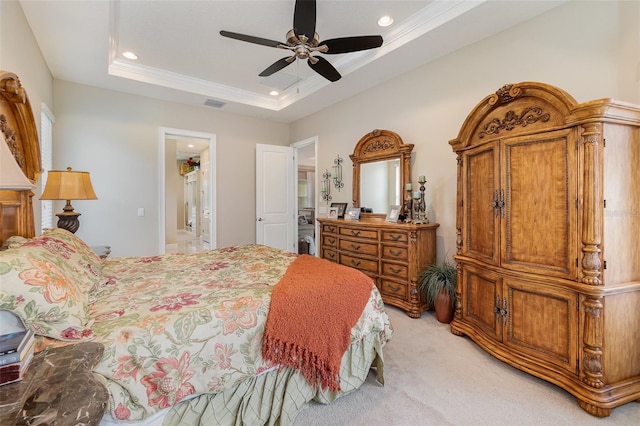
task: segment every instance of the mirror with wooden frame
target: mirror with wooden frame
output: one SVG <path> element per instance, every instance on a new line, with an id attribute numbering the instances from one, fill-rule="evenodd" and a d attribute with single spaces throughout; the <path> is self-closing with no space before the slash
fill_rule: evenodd
<path id="1" fill-rule="evenodd" d="M 405 185 L 410 182 L 411 177 L 410 164 L 414 144 L 404 144 L 400 136 L 393 131 L 376 129 L 362 137 L 356 145 L 353 153 L 350 157 L 353 163 L 353 207 L 371 209 L 371 213 L 386 215 L 390 205 L 403 205 L 404 191 Z"/>

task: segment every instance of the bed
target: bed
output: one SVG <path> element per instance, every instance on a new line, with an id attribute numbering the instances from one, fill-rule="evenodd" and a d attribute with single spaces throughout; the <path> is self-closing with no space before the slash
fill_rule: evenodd
<path id="1" fill-rule="evenodd" d="M 325 404 L 360 387 L 373 366 L 379 382 L 383 383 L 382 349 L 393 333 L 379 293 L 371 278 L 355 270 L 307 255 L 299 255 L 260 245 L 251 244 L 189 254 L 100 259 L 81 239 L 62 229 L 53 229 L 35 237 L 30 191 L 2 191 L 2 200 L 11 199 L 11 209 L 2 209 L 3 230 L 1 243 L 7 248 L 0 252 L 0 309 L 12 311 L 39 335 L 42 348 L 88 341 L 100 342 L 105 348 L 103 357 L 93 373 L 108 390 L 110 402 L 103 424 L 126 422 L 177 424 L 293 424 L 296 415 L 311 399 Z M 3 93 L 0 110 L 20 131 L 13 133 L 19 155 L 37 149 L 37 135 L 23 131 L 26 123 L 33 120 L 26 96 L 8 98 Z M 23 93 L 16 75 L 1 72 L 0 94 L 8 88 Z M 40 169 L 39 159 L 20 164 L 29 178 L 34 182 Z M 8 239 L 9 234 L 25 237 Z"/>

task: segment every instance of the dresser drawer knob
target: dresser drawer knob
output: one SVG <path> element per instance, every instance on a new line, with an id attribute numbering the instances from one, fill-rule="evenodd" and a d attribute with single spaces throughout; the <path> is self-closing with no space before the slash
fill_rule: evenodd
<path id="1" fill-rule="evenodd" d="M 352 260 L 351 263 L 352 265 L 358 267 L 356 266 L 360 266 L 361 262 L 359 261 Z"/>
<path id="2" fill-rule="evenodd" d="M 398 269 L 391 267 L 390 268 L 391 272 L 396 273 L 396 274 L 400 272 L 401 272 L 402 269 L 400 268 L 396 268 Z"/>
<path id="3" fill-rule="evenodd" d="M 396 234 L 391 234 L 390 237 L 393 241 L 399 241 L 397 240 L 401 239 L 402 235 Z"/>
<path id="4" fill-rule="evenodd" d="M 352 244 L 351 243 L 351 248 L 354 250 L 360 250 L 361 245 L 360 247 L 360 245 Z"/>
<path id="5" fill-rule="evenodd" d="M 351 231 L 352 236 L 356 236 L 356 237 L 360 235 L 360 231 L 352 230 Z"/>
<path id="6" fill-rule="evenodd" d="M 403 253 L 401 252 L 403 251 L 397 251 L 397 252 L 393 250 L 390 250 L 390 252 L 392 255 L 397 257 L 398 256 Z"/>
<path id="7" fill-rule="evenodd" d="M 389 285 L 389 288 L 394 292 L 396 292 L 401 289 L 401 286 L 399 286 Z"/>
<path id="8" fill-rule="evenodd" d="M 330 243 L 328 244 L 333 244 L 335 243 L 335 239 L 331 238 L 329 238 L 326 240 Z"/>
<path id="9" fill-rule="evenodd" d="M 327 257 L 333 258 L 335 257 L 335 253 L 330 252 L 332 253 L 327 253 Z"/>

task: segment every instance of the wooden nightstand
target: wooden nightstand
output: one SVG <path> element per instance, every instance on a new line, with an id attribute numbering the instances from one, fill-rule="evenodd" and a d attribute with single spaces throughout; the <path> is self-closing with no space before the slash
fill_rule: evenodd
<path id="1" fill-rule="evenodd" d="M 106 259 L 109 256 L 111 252 L 111 247 L 109 246 L 105 245 L 103 246 L 93 246 L 89 247 L 102 259 Z"/>
<path id="2" fill-rule="evenodd" d="M 46 424 L 59 426 L 98 425 L 105 412 L 109 397 L 106 389 L 93 375 L 92 370 L 101 360 L 104 349 L 103 345 L 95 342 L 84 342 L 56 348 L 46 349 L 36 354 L 22 381 L 6 385 L 0 387 L 0 424 L 6 425 L 23 424 Z"/>

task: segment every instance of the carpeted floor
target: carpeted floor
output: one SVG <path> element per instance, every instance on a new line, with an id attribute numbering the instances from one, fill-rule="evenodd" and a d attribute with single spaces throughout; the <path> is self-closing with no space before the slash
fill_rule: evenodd
<path id="1" fill-rule="evenodd" d="M 317 425 L 506 425 L 640 425 L 640 403 L 634 402 L 615 408 L 608 418 L 595 418 L 581 409 L 572 395 L 556 386 L 513 368 L 487 354 L 466 337 L 458 337 L 450 333 L 449 326 L 438 322 L 432 311 L 426 312 L 418 319 L 411 319 L 402 311 L 393 307 L 386 307 L 394 329 L 394 336 L 384 349 L 385 369 L 385 387 L 379 386 L 372 372 L 359 390 L 338 400 L 329 406 L 313 403 L 296 417 L 296 426 Z"/>

